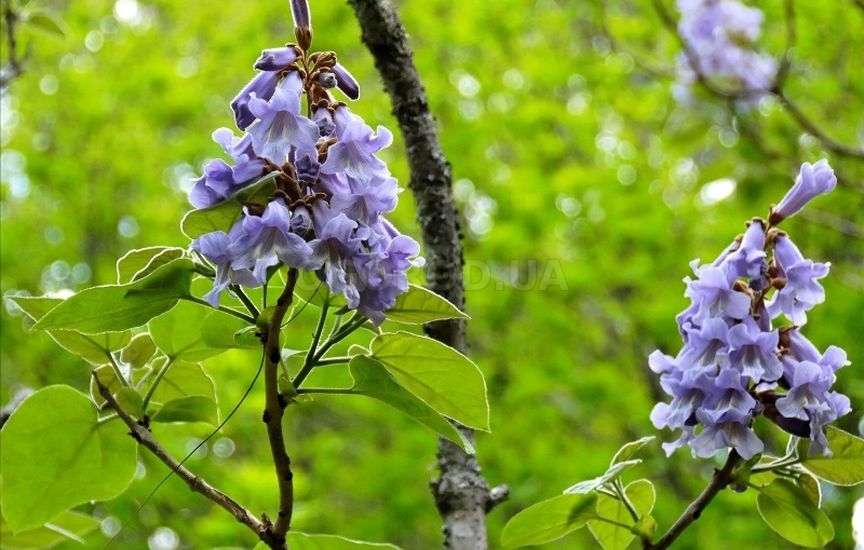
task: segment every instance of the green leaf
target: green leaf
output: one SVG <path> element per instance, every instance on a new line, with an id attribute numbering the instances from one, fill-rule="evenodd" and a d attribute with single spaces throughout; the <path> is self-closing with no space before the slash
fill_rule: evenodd
<path id="1" fill-rule="evenodd" d="M 289 531 L 286 535 L 286 540 L 291 550 L 353 550 L 363 548 L 371 548 L 399 550 L 399 548 L 391 544 L 366 542 L 354 540 L 334 535 L 322 534 L 310 534 L 294 531 Z"/>
<path id="2" fill-rule="evenodd" d="M 351 359 L 349 366 L 354 383 L 351 390 L 356 393 L 377 399 L 412 418 L 435 432 L 459 445 L 469 453 L 474 453 L 473 446 L 455 426 L 426 403 L 403 388 L 398 383 L 379 361 L 365 356 L 356 356 Z"/>
<path id="3" fill-rule="evenodd" d="M 51 548 L 63 542 L 72 540 L 81 544 L 85 544 L 83 537 L 97 529 L 100 524 L 99 520 L 77 512 L 67 511 L 62 513 L 50 522 L 36 528 L 14 533 L 1 517 L 0 522 L 0 547 L 4 550 L 34 550 Z"/>
<path id="4" fill-rule="evenodd" d="M 158 384 L 152 394 L 148 411 L 153 421 L 160 422 L 205 422 L 213 425 L 218 424 L 218 408 L 214 382 L 204 371 L 200 364 L 180 361 L 169 364 L 162 378 L 153 382 Z"/>
<path id="5" fill-rule="evenodd" d="M 484 378 L 478 367 L 469 359 L 457 351 L 431 338 L 405 332 L 381 334 L 373 339 L 370 345 L 371 356 L 382 364 L 399 384 L 438 412 L 474 429 L 489 431 L 489 409 Z"/>
<path id="6" fill-rule="evenodd" d="M 810 548 L 821 548 L 834 538 L 834 529 L 828 517 L 813 503 L 808 495 L 791 481 L 784 479 L 778 479 L 764 487 L 758 487 L 757 506 L 760 515 L 769 527 L 782 537 L 795 544 Z"/>
<path id="7" fill-rule="evenodd" d="M 129 365 L 133 368 L 141 368 L 146 365 L 156 352 L 156 347 L 149 333 L 140 333 L 133 337 L 128 345 L 121 350 L 120 359 L 122 363 Z"/>
<path id="8" fill-rule="evenodd" d="M 587 494 L 619 477 L 623 472 L 641 463 L 642 459 L 634 459 L 613 464 L 604 474 L 593 479 L 580 482 L 570 487 L 563 492 L 567 493 L 572 493 Z"/>
<path id="9" fill-rule="evenodd" d="M 202 342 L 210 348 L 223 351 L 229 349 L 261 349 L 261 341 L 255 334 L 258 328 L 236 317 L 211 309 L 209 314 L 205 317 L 200 328 Z"/>
<path id="10" fill-rule="evenodd" d="M 159 267 L 175 259 L 183 257 L 186 253 L 185 249 L 177 247 L 154 246 L 140 249 L 134 249 L 128 252 L 116 262 L 117 284 L 126 284 L 142 278 Z"/>
<path id="11" fill-rule="evenodd" d="M 397 297 L 395 305 L 386 312 L 387 319 L 405 324 L 421 324 L 442 319 L 463 318 L 467 320 L 468 316 L 447 300 L 428 289 L 410 283 L 408 290 Z"/>
<path id="12" fill-rule="evenodd" d="M 243 206 L 249 203 L 267 203 L 276 190 L 275 178 L 277 172 L 271 172 L 252 184 L 242 189 L 224 201 L 218 204 L 207 208 L 192 210 L 185 215 L 181 223 L 181 228 L 184 234 L 192 240 L 204 234 L 215 231 L 221 231 L 228 232 L 231 228 L 242 216 Z"/>
<path id="13" fill-rule="evenodd" d="M 807 457 L 802 453 L 801 465 L 816 476 L 835 485 L 850 486 L 864 482 L 864 440 L 830 425 L 826 430 L 826 434 L 829 448 L 832 452 L 832 456 L 819 456 Z"/>
<path id="14" fill-rule="evenodd" d="M 588 520 L 599 517 L 595 510 L 597 495 L 593 493 L 588 495 L 574 494 L 564 494 L 537 503 L 518 513 L 509 520 L 502 531 L 501 543 L 504 548 L 515 548 L 523 546 L 544 544 L 558 539 L 584 526 Z"/>
<path id="15" fill-rule="evenodd" d="M 45 10 L 27 12 L 23 19 L 27 24 L 48 34 L 57 38 L 65 38 L 67 34 L 62 21 L 52 12 Z"/>
<path id="16" fill-rule="evenodd" d="M 188 298 L 193 266 L 191 260 L 183 258 L 171 261 L 139 280 L 125 285 L 109 285 L 90 288 L 73 295 L 54 308 L 38 321 L 33 328 L 45 330 L 57 329 L 70 330 L 91 334 L 124 330 L 142 325 L 154 317 L 172 308 L 182 296 Z"/>
<path id="17" fill-rule="evenodd" d="M 133 478 L 137 462 L 137 446 L 122 421 L 99 422 L 92 402 L 84 395 L 69 386 L 56 385 L 43 388 L 24 400 L 11 416 L 0 433 L 0 468 L 3 472 L 3 489 L 0 499 L 4 517 L 14 532 L 35 528 L 51 521 L 66 509 L 93 500 L 107 500 L 115 497 L 124 491 Z"/>
<path id="18" fill-rule="evenodd" d="M 148 326 L 151 337 L 160 351 L 170 358 L 197 361 L 223 353 L 227 348 L 236 347 L 233 337 L 235 333 L 248 325 L 241 320 L 204 305 L 185 301 L 165 313 L 149 321 Z"/>
<path id="19" fill-rule="evenodd" d="M 637 453 L 647 444 L 656 439 L 656 436 L 646 436 L 634 441 L 626 443 L 616 453 L 611 461 L 610 466 L 613 466 L 617 464 L 628 460 Z"/>
<path id="20" fill-rule="evenodd" d="M 75 331 L 61 330 L 46 331 L 58 345 L 88 362 L 98 365 L 110 360 L 110 353 L 125 346 L 131 340 L 131 332 L 127 331 L 94 335 L 86 335 Z M 36 322 L 64 301 L 62 299 L 45 297 L 9 297 L 12 301 L 30 317 Z"/>
<path id="21" fill-rule="evenodd" d="M 203 422 L 212 425 L 218 424 L 218 409 L 216 404 L 213 400 L 203 396 L 188 396 L 169 401 L 164 404 L 150 416 L 152 422 L 170 423 L 179 422 Z"/>
<path id="22" fill-rule="evenodd" d="M 596 540 L 604 550 L 625 550 L 635 537 L 632 529 L 636 525 L 636 521 L 623 502 L 605 494 L 599 494 L 597 504 L 595 509 L 599 517 L 622 524 L 631 528 L 622 527 L 602 520 L 592 520 L 588 522 L 589 529 Z M 656 494 L 652 483 L 645 479 L 640 479 L 629 484 L 625 489 L 625 493 L 638 514 L 639 518 L 647 516 L 653 508 Z"/>

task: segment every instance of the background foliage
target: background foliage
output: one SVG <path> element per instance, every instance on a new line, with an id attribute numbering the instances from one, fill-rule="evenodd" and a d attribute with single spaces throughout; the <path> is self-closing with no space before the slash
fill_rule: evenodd
<path id="1" fill-rule="evenodd" d="M 661 395 L 645 359 L 657 347 L 673 354 L 680 346 L 673 316 L 685 306 L 681 281 L 692 258 L 713 259 L 753 215 L 764 215 L 789 187 L 800 162 L 827 156 L 774 101 L 767 99 L 733 117 L 733 104 L 700 91 L 694 106 L 677 105 L 670 95 L 676 43 L 646 0 L 603 2 L 500 0 L 496 2 L 398 1 L 453 171 L 464 226 L 470 354 L 488 377 L 493 435 L 479 437 L 478 447 L 488 480 L 511 486 L 511 498 L 488 518 L 493 542 L 507 518 L 524 507 L 602 472 L 621 443 L 655 432 L 647 415 Z M 115 281 L 114 260 L 132 247 L 188 244 L 178 229 L 190 180 L 220 149 L 208 139 L 213 129 L 233 123 L 226 103 L 252 75 L 251 65 L 260 50 L 292 39 L 288 2 L 66 1 L 40 2 L 60 14 L 67 31 L 64 39 L 33 31 L 20 37 L 32 47 L 25 72 L 2 98 L 2 211 L 2 292 L 42 294 Z M 288 410 L 289 450 L 296 465 L 296 528 L 428 549 L 440 544 L 439 520 L 426 486 L 434 471 L 435 438 L 430 432 L 373 402 L 322 398 Z M 837 191 L 783 224 L 807 257 L 832 263 L 825 304 L 813 310 L 805 333 L 822 349 L 833 342 L 845 348 L 853 365 L 841 371 L 837 389 L 849 395 L 856 410 L 840 427 L 861 435 L 864 349 L 860 325 L 864 301 L 864 161 L 827 154 L 840 180 Z M 864 12 L 854 1 L 795 2 L 798 35 L 787 92 L 827 133 L 843 143 L 860 145 L 864 131 L 864 81 L 853 52 L 864 51 Z M 148 537 L 152 548 L 250 546 L 255 542 L 237 525 L 173 478 L 137 513 L 137 508 L 166 470 L 142 452 L 138 476 L 125 499 L 93 505 L 107 534 L 123 526 L 114 547 L 137 546 Z M 224 430 L 190 460 L 189 465 L 256 512 L 271 508 L 275 492 L 261 417 L 260 385 Z M 8 306 L 2 310 L 2 404 L 24 388 L 63 382 L 88 391 L 87 365 L 59 350 L 45 333 L 28 333 L 20 314 Z M 316 49 L 333 49 L 361 83 L 364 100 L 351 107 L 368 121 L 396 127 L 347 3 L 311 1 Z M 754 495 L 724 492 L 679 543 L 691 548 L 788 547 L 754 515 Z M 659 480 L 656 518 L 666 527 L 702 486 L 714 463 L 692 460 L 684 449 L 667 461 L 658 456 L 644 467 Z M 242 396 L 257 367 L 257 354 L 234 351 L 210 363 L 223 417 Z M 837 527 L 836 549 L 851 547 L 850 509 L 861 488 L 825 492 L 825 507 Z M 786 31 L 781 1 L 766 0 L 765 49 L 780 56 Z M 177 455 L 210 433 L 206 424 L 190 424 L 156 434 Z M 387 152 L 395 177 L 408 181 L 399 137 Z M 406 192 L 395 218 L 402 229 L 414 225 L 411 198 Z M 590 534 L 582 530 L 559 544 L 589 545 Z M 98 531 L 88 541 L 100 548 L 106 537 Z M 297 332 L 305 339 L 312 327 L 300 324 Z M 724 539 L 713 536 L 723 520 Z M 768 441 L 780 453 L 783 440 Z"/>

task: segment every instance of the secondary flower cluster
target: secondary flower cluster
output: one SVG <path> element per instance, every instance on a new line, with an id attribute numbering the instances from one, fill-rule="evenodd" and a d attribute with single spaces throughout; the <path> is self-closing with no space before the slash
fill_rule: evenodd
<path id="1" fill-rule="evenodd" d="M 684 433 L 674 442 L 663 444 L 667 454 L 688 443 L 694 455 L 708 458 L 723 448 L 734 448 L 745 460 L 763 451 L 763 444 L 753 430 L 754 419 L 761 414 L 789 433 L 811 439 L 810 452 L 829 454 L 824 427 L 851 410 L 849 398 L 830 389 L 836 379 L 835 371 L 848 363 L 844 350 L 831 345 L 822 354 L 799 330 L 807 321 L 807 311 L 824 300 L 824 290 L 817 280 L 827 276 L 829 265 L 806 259 L 785 233 L 773 227 L 798 211 L 814 196 L 831 191 L 837 183 L 832 170 L 824 160 L 813 165 L 804 163 L 794 185 L 779 204 L 771 210 L 768 222 L 758 218 L 751 220 L 744 235 L 736 239 L 713 263 L 700 266 L 697 259 L 691 263 L 696 279 L 685 278 L 686 294 L 692 304 L 676 317 L 684 345 L 675 358 L 656 350 L 649 356 L 649 367 L 660 376 L 661 387 L 672 399 L 670 403 L 657 403 L 650 416 L 656 428 L 680 429 Z M 792 324 L 776 328 L 771 324 L 783 314 Z"/>
<path id="2" fill-rule="evenodd" d="M 406 270 L 412 265 L 422 265 L 417 242 L 399 233 L 383 216 L 397 205 L 398 184 L 376 153 L 391 144 L 392 134 L 380 125 L 375 131 L 329 92 L 336 87 L 353 100 L 360 92 L 355 79 L 337 61 L 333 52 L 307 52 L 312 37 L 306 2 L 292 2 L 298 44 L 263 51 L 254 66 L 259 72 L 230 103 L 237 126 L 244 133 L 239 137 L 226 127 L 214 131 L 213 138 L 231 158 L 231 163 L 216 159 L 208 163 L 190 193 L 190 203 L 197 208 L 211 208 L 265 177 L 275 185 L 274 193 L 265 200 L 244 203 L 239 220 L 227 231 L 216 231 L 202 235 L 191 246 L 216 266 L 214 287 L 204 298 L 215 306 L 229 285 L 262 286 L 279 265 L 316 272 L 334 294 L 344 294 L 348 305 L 377 324 L 407 286 Z"/>
<path id="3" fill-rule="evenodd" d="M 685 101 L 689 98 L 692 85 L 697 79 L 697 73 L 744 91 L 766 91 L 770 89 L 777 71 L 777 62 L 773 57 L 754 51 L 753 46 L 760 35 L 764 15 L 759 9 L 745 6 L 734 0 L 678 0 L 677 4 L 681 15 L 677 31 L 690 50 L 691 56 L 682 53 L 678 56 L 676 68 L 677 80 L 675 94 L 678 101 Z"/>

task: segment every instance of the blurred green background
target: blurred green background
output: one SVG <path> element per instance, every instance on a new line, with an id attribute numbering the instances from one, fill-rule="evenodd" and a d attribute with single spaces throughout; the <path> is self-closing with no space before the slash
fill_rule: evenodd
<path id="1" fill-rule="evenodd" d="M 454 191 L 463 218 L 470 353 L 488 378 L 493 432 L 478 437 L 479 458 L 490 484 L 508 483 L 512 496 L 488 516 L 492 548 L 506 520 L 520 509 L 603 472 L 616 448 L 630 440 L 656 432 L 647 417 L 661 393 L 645 357 L 657 347 L 673 355 L 681 347 L 673 316 L 686 306 L 682 281 L 691 259 L 713 260 L 752 216 L 765 216 L 790 185 L 801 162 L 828 157 L 839 177 L 838 189 L 783 225 L 807 257 L 832 263 L 825 304 L 814 309 L 804 332 L 821 350 L 833 343 L 845 348 L 853 364 L 839 372 L 838 389 L 850 396 L 855 409 L 839 425 L 860 435 L 864 355 L 864 161 L 825 152 L 771 97 L 745 109 L 698 91 L 693 105 L 678 105 L 671 96 L 677 42 L 661 24 L 649 1 L 479 0 L 397 1 L 454 176 Z M 31 48 L 23 74 L 2 97 L 0 216 L 2 223 L 2 293 L 42 294 L 114 282 L 114 261 L 131 247 L 189 244 L 178 224 L 188 205 L 185 194 L 204 162 L 222 152 L 209 138 L 213 129 L 233 123 L 227 103 L 252 75 L 252 64 L 261 50 L 293 39 L 288 1 L 42 0 L 64 22 L 66 38 L 23 29 L 18 44 Z M 374 402 L 334 396 L 287 409 L 288 443 L 298 488 L 294 529 L 400 544 L 408 550 L 440 547 L 440 522 L 427 487 L 436 470 L 434 434 Z M 836 140 L 860 147 L 864 133 L 864 82 L 859 55 L 864 49 L 864 11 L 851 1 L 794 2 L 798 35 L 786 90 L 805 112 Z M 102 518 L 106 534 L 123 527 L 112 548 L 170 548 L 253 547 L 254 536 L 173 478 L 138 512 L 138 505 L 164 474 L 166 468 L 141 452 L 139 474 L 127 494 L 114 501 L 82 507 Z M 260 383 L 228 425 L 187 464 L 256 513 L 274 511 L 276 491 L 260 414 L 263 401 Z M 63 383 L 87 390 L 89 368 L 43 335 L 28 333 L 22 318 L 6 306 L 2 312 L 2 405 L 23 388 Z M 396 129 L 388 101 L 347 3 L 311 0 L 315 49 L 333 49 L 361 83 L 362 99 L 350 106 L 370 123 Z M 726 491 L 683 536 L 677 548 L 790 548 L 757 518 L 753 494 Z M 655 514 L 663 530 L 705 484 L 715 462 L 692 460 L 685 448 L 666 460 L 656 444 L 641 471 L 659 484 Z M 256 354 L 237 351 L 207 362 L 207 370 L 217 383 L 223 417 L 241 397 L 259 364 Z M 824 504 L 838 531 L 832 548 L 852 547 L 850 515 L 861 488 L 825 489 Z M 766 0 L 763 48 L 779 57 L 787 37 L 782 1 Z M 206 425 L 170 425 L 155 434 L 178 456 L 209 433 Z M 406 190 L 393 220 L 405 231 L 418 236 L 410 193 Z M 400 138 L 383 154 L 395 175 L 407 186 L 407 169 Z M 590 548 L 590 536 L 585 529 L 550 548 Z M 781 453 L 785 441 L 775 429 L 762 434 L 773 451 Z M 107 536 L 96 531 L 87 544 L 101 549 Z M 300 320 L 297 345 L 307 341 L 310 328 Z"/>

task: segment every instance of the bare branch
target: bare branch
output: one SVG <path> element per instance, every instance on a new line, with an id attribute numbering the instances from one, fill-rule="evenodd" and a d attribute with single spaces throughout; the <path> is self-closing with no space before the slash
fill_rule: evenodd
<path id="1" fill-rule="evenodd" d="M 188 485 L 191 490 L 198 493 L 227 511 L 239 522 L 245 525 L 271 548 L 284 548 L 284 536 L 281 545 L 268 526 L 231 498 L 209 484 L 202 478 L 192 473 L 165 450 L 154 438 L 149 428 L 144 424 L 134 419 L 126 410 L 121 407 L 112 394 L 109 388 L 102 383 L 94 372 L 93 378 L 98 387 L 100 395 L 104 398 L 109 406 L 127 426 L 130 430 L 130 435 L 141 445 L 147 449 Z"/>
<path id="2" fill-rule="evenodd" d="M 24 70 L 23 62 L 27 55 L 19 54 L 16 34 L 19 21 L 19 15 L 14 10 L 9 0 L 3 0 L 2 5 L 2 14 L 6 27 L 6 47 L 8 59 L 0 74 L 0 91 L 5 90 L 11 83 L 14 79 L 23 74 Z"/>

